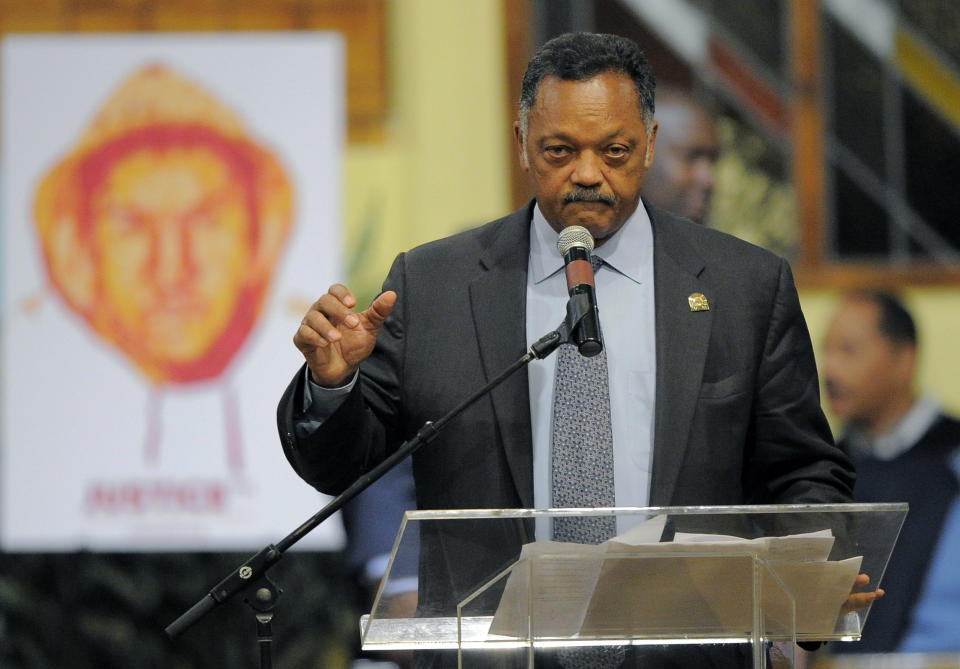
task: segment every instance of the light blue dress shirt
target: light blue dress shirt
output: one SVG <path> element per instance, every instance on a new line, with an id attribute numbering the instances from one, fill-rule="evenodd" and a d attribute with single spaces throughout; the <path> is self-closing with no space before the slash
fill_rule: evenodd
<path id="1" fill-rule="evenodd" d="M 645 506 L 649 504 L 656 377 L 655 316 L 653 280 L 653 243 L 651 223 L 642 203 L 619 231 L 593 252 L 605 262 L 595 275 L 596 293 L 609 370 L 611 411 L 613 433 L 616 506 Z M 537 205 L 533 217 L 527 282 L 526 335 L 528 345 L 555 328 L 563 321 L 568 296 L 563 260 L 555 246 L 559 235 L 549 225 Z M 550 508 L 550 466 L 552 410 L 556 356 L 535 361 L 528 366 L 529 390 L 533 443 L 534 503 L 537 508 Z M 313 431 L 345 400 L 357 377 L 341 388 L 329 389 L 313 384 L 306 370 L 309 393 L 304 394 L 305 419 L 296 426 L 302 438 Z M 538 539 L 549 539 L 549 523 L 544 519 L 536 525 Z M 630 528 L 621 523 L 619 533 Z"/>
<path id="2" fill-rule="evenodd" d="M 614 456 L 616 506 L 645 506 L 649 504 L 655 394 L 655 317 L 653 279 L 653 238 L 649 217 L 641 204 L 620 230 L 593 252 L 605 262 L 594 275 L 601 328 L 608 360 Z M 563 319 L 568 296 L 563 259 L 556 247 L 558 233 L 551 228 L 537 205 L 533 216 L 527 284 L 526 325 L 527 342 L 531 343 L 555 328 Z M 556 355 L 530 363 L 528 370 L 533 449 L 534 503 L 537 508 L 551 508 L 550 462 L 552 413 Z M 549 522 L 542 518 L 536 529 L 537 539 L 549 539 Z M 621 522 L 619 533 L 629 529 Z"/>

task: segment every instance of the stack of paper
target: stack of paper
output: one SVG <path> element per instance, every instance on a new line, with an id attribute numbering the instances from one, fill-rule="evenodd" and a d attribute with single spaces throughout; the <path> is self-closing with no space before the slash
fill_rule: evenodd
<path id="1" fill-rule="evenodd" d="M 839 561 L 826 560 L 835 540 L 830 530 L 786 536 L 751 539 L 720 535 L 676 533 L 672 542 L 659 542 L 666 518 L 659 516 L 626 533 L 598 546 L 539 541 L 524 546 L 519 561 L 510 576 L 490 630 L 492 634 L 524 638 L 530 631 L 538 638 L 613 638 L 742 637 L 752 630 L 755 604 L 762 612 L 765 637 L 788 636 L 793 629 L 808 639 L 833 633 L 842 607 L 850 592 L 861 563 L 860 557 Z"/>

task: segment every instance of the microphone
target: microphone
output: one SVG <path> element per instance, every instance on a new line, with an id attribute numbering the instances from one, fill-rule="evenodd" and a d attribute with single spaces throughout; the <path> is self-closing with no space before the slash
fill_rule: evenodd
<path id="1" fill-rule="evenodd" d="M 588 306 L 586 313 L 571 333 L 571 341 L 577 347 L 580 354 L 586 357 L 595 356 L 603 350 L 603 341 L 599 321 L 599 314 L 595 295 L 594 272 L 591 260 L 591 253 L 595 244 L 590 232 L 584 227 L 574 225 L 561 230 L 557 244 L 558 250 L 564 259 L 568 292 L 570 296 L 583 295 Z"/>

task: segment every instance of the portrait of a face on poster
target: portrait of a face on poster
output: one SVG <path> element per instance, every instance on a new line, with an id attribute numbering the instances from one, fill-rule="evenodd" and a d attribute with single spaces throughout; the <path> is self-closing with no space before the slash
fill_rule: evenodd
<path id="1" fill-rule="evenodd" d="M 303 360 L 290 342 L 307 305 L 341 275 L 340 161 L 344 130 L 343 44 L 337 34 L 284 34 L 20 36 L 5 39 L 2 50 L 2 356 L 2 442 L 0 446 L 0 540 L 7 551 L 114 550 L 227 550 L 256 548 L 284 537 L 328 501 L 296 476 L 283 455 L 274 419 L 278 399 Z M 342 544 L 341 523 L 334 517 L 297 545 L 329 549 Z"/>

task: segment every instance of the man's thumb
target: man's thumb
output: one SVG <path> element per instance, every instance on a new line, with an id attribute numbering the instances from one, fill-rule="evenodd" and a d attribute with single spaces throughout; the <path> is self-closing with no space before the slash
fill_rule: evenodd
<path id="1" fill-rule="evenodd" d="M 376 297 L 369 307 L 365 312 L 365 316 L 374 326 L 379 327 L 391 313 L 398 297 L 396 292 L 392 291 L 385 291 Z"/>

